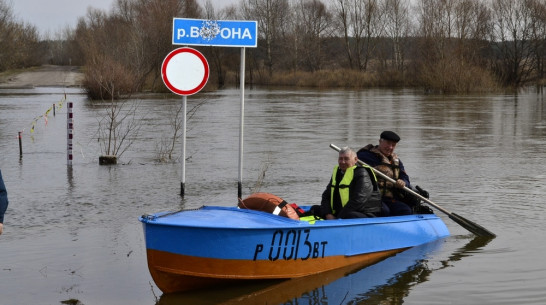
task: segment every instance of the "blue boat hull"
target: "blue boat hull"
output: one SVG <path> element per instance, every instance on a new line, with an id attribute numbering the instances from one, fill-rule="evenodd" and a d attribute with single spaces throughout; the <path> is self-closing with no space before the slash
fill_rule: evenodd
<path id="1" fill-rule="evenodd" d="M 430 242 L 449 235 L 449 231 L 441 219 L 434 214 L 322 221 L 318 221 L 313 224 L 282 217 L 259 211 L 240 209 L 233 207 L 205 207 L 195 210 L 187 210 L 174 213 L 160 213 L 141 217 L 145 234 L 149 270 L 157 286 L 165 293 L 189 290 L 234 280 L 265 279 L 281 279 L 296 278 L 349 266 L 364 266 L 372 264 L 408 248 Z"/>

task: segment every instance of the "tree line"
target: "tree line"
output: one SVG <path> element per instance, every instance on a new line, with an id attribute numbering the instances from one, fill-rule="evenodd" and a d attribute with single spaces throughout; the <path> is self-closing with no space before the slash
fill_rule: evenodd
<path id="1" fill-rule="evenodd" d="M 41 50 L 41 45 L 38 32 L 35 26 L 17 21 L 15 17 L 11 6 L 4 0 L 0 0 L 0 72 L 13 69 L 29 67 L 41 64 L 44 54 Z"/>
<path id="2" fill-rule="evenodd" d="M 431 92 L 458 93 L 520 88 L 529 85 L 543 86 L 546 54 L 546 0 L 241 0 L 235 5 L 217 10 L 209 1 L 202 4 L 195 0 L 116 0 L 110 12 L 90 8 L 74 29 L 68 28 L 56 38 L 38 39 L 35 27 L 15 22 L 5 1 L 0 0 L 0 70 L 36 65 L 36 58 L 41 58 L 43 63 L 81 65 L 85 74 L 84 86 L 89 96 L 98 99 L 118 98 L 139 91 L 166 91 L 161 81 L 160 68 L 164 57 L 177 46 L 172 46 L 172 21 L 174 17 L 220 20 L 256 20 L 258 24 L 258 47 L 246 51 L 246 82 L 252 84 L 355 88 L 408 86 L 419 87 Z M 231 48 L 195 47 L 205 54 L 211 69 L 208 87 L 212 89 L 239 83 L 239 50 Z M 23 49 L 39 53 L 40 57 L 24 55 Z"/>

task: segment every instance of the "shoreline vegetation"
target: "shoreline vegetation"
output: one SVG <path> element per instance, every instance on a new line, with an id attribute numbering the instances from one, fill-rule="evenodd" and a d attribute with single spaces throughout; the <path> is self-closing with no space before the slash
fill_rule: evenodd
<path id="1" fill-rule="evenodd" d="M 392 88 L 410 88 L 416 86 L 411 84 L 405 84 L 401 81 L 393 79 L 391 75 L 383 75 L 343 69 L 331 71 L 317 71 L 313 72 L 297 71 L 275 72 L 270 75 L 253 75 L 254 83 L 247 82 L 247 86 L 295 87 L 297 88 L 340 89 Z M 22 89 L 26 88 L 55 86 L 64 87 L 83 87 L 85 76 L 84 67 L 69 66 L 44 65 L 35 67 L 0 72 L 0 88 Z M 470 85 L 473 89 L 465 91 L 474 92 L 491 92 L 500 90 L 491 79 L 487 78 L 488 86 L 482 86 L 484 82 L 473 80 Z M 236 73 L 226 73 L 226 86 L 235 87 L 239 85 Z M 144 87 L 142 92 L 171 92 L 160 82 L 155 89 Z M 219 89 L 217 85 L 209 80 L 204 91 L 213 91 Z M 464 85 L 453 82 L 452 86 Z"/>
<path id="2" fill-rule="evenodd" d="M 455 0 L 451 1 L 417 0 L 244 0 L 220 10 L 204 0 L 116 0 L 110 11 L 89 8 L 85 16 L 80 17 L 75 28 L 68 27 L 54 36 L 40 37 L 35 26 L 17 21 L 8 0 L 0 0 L 0 72 L 47 65 L 78 67 L 82 74 L 81 85 L 89 98 L 97 100 L 123 99 L 140 92 L 169 92 L 163 84 L 160 73 L 163 60 L 168 53 L 177 47 L 172 44 L 172 21 L 174 17 L 210 20 L 256 20 L 258 24 L 258 47 L 246 49 L 245 78 L 246 85 L 360 89 L 371 88 L 417 88 L 426 93 L 443 94 L 459 94 L 516 91 L 522 87 L 535 86 L 540 91 L 546 84 L 546 0 Z M 209 62 L 210 76 L 205 91 L 239 85 L 240 56 L 238 48 L 229 48 L 197 46 Z"/>

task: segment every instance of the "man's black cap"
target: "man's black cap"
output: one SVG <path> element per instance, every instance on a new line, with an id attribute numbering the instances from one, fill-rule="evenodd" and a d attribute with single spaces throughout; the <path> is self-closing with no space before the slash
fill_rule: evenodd
<path id="1" fill-rule="evenodd" d="M 396 142 L 398 142 L 400 141 L 400 137 L 395 133 L 391 131 L 383 131 L 380 136 L 380 138 Z"/>

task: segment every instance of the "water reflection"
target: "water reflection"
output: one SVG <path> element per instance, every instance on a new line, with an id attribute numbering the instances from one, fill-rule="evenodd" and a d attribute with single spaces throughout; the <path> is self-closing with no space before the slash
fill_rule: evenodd
<path id="1" fill-rule="evenodd" d="M 448 258 L 437 263 L 429 264 L 427 259 L 434 253 L 440 251 L 446 240 L 444 239 L 409 249 L 368 267 L 349 267 L 335 270 L 318 275 L 278 282 L 254 282 L 247 285 L 243 284 L 233 287 L 205 291 L 162 295 L 156 305 L 193 304 L 220 304 L 224 305 L 247 304 L 402 304 L 404 299 L 414 286 L 427 281 L 433 272 L 452 266 L 452 263 L 477 253 L 490 242 L 493 238 L 481 237 L 474 237 L 463 246 L 455 250 Z"/>

